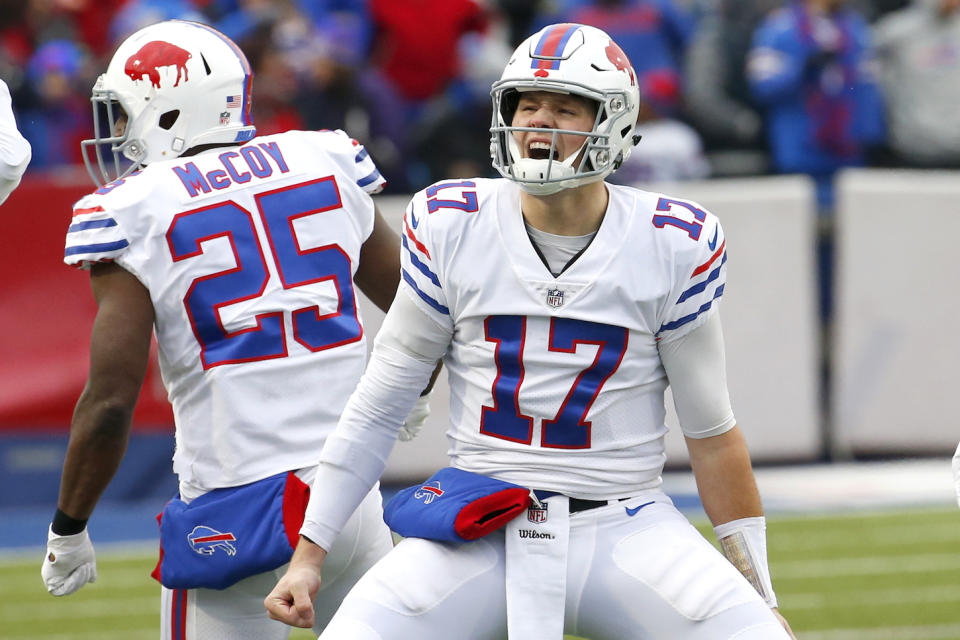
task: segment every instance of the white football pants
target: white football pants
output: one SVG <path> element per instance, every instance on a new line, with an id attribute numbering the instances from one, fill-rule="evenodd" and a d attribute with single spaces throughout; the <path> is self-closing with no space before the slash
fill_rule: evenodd
<path id="1" fill-rule="evenodd" d="M 571 514 L 564 621 L 564 632 L 596 640 L 787 640 L 787 634 L 753 587 L 686 519 L 663 494 L 630 517 L 626 511 L 652 499 L 647 496 Z M 404 540 L 359 581 L 319 640 L 500 640 L 507 637 L 504 535 L 502 530 L 474 542 L 457 545 L 410 538 Z"/>
<path id="2" fill-rule="evenodd" d="M 264 605 L 264 599 L 288 568 L 284 565 L 276 570 L 251 576 L 223 590 L 202 589 L 178 590 L 162 588 L 161 603 L 161 640 L 286 640 L 292 628 L 269 618 Z M 323 582 L 314 603 L 315 621 L 314 631 L 319 635 L 350 589 L 360 577 L 393 547 L 392 535 L 383 520 L 381 497 L 378 484 L 364 500 L 334 543 L 323 567 Z"/>

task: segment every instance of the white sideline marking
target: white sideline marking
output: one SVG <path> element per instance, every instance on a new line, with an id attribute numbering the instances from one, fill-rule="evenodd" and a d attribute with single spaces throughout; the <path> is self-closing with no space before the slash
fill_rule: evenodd
<path id="1" fill-rule="evenodd" d="M 942 571 L 955 571 L 960 569 L 960 556 L 956 553 L 940 553 L 938 554 L 924 554 L 884 556 L 868 556 L 856 558 L 841 558 L 826 560 L 796 560 L 772 563 L 771 571 L 774 579 L 788 579 L 845 576 L 860 576 L 907 573 L 926 573 Z"/>
<path id="2" fill-rule="evenodd" d="M 68 597 L 58 598 L 56 603 L 46 601 L 23 603 L 0 606 L 0 619 L 10 622 L 29 622 L 41 618 L 46 620 L 57 619 L 73 620 L 78 619 L 98 618 L 106 616 L 116 617 L 139 616 L 145 613 L 160 613 L 160 598 L 156 595 L 133 598 L 115 598 L 100 600 L 90 600 L 72 599 Z"/>
<path id="3" fill-rule="evenodd" d="M 86 585 L 81 589 L 85 592 L 95 589 L 105 588 L 112 589 L 155 588 L 159 600 L 160 584 L 141 568 L 126 568 L 110 567 L 105 570 L 102 563 L 98 568 L 99 573 L 97 581 L 91 585 Z M 9 583 L 0 581 L 0 597 L 5 597 L 11 594 L 19 594 L 24 592 L 22 583 L 16 580 L 10 580 Z M 35 588 L 46 591 L 41 579 L 39 568 L 41 563 L 37 563 Z"/>
<path id="4" fill-rule="evenodd" d="M 778 598 L 784 609 L 865 608 L 886 605 L 901 607 L 914 603 L 951 602 L 960 602 L 960 586 L 944 585 L 924 588 L 861 590 L 856 592 L 834 593 L 814 593 L 786 592 L 778 593 Z"/>
<path id="5" fill-rule="evenodd" d="M 798 634 L 798 640 L 931 640 L 939 638 L 947 639 L 960 637 L 960 625 L 934 625 L 872 628 L 864 629 L 838 629 L 813 632 L 806 632 Z"/>
<path id="6" fill-rule="evenodd" d="M 906 547 L 924 543 L 960 541 L 960 529 L 954 521 L 920 527 L 910 524 L 871 525 L 870 529 L 862 533 L 862 541 L 872 545 L 887 544 L 895 544 Z M 845 549 L 850 546 L 849 532 L 845 531 L 840 535 L 834 534 L 784 531 L 778 530 L 770 536 L 775 542 L 775 546 L 789 548 L 794 550 L 836 548 Z"/>

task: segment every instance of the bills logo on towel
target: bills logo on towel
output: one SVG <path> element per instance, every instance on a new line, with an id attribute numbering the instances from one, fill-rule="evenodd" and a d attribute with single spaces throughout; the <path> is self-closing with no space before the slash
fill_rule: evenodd
<path id="1" fill-rule="evenodd" d="M 504 481 L 451 467 L 440 470 L 424 482 L 401 490 L 384 506 L 384 520 L 393 531 L 404 537 L 414 537 L 459 543 L 476 539 L 497 530 L 526 510 L 531 501 L 529 489 Z"/>
<path id="2" fill-rule="evenodd" d="M 223 533 L 207 526 L 202 525 L 198 525 L 187 536 L 188 541 L 192 549 L 198 554 L 210 556 L 219 548 L 226 552 L 230 556 L 236 555 L 236 547 L 231 543 L 236 542 L 236 537 L 230 532 Z"/>
<path id="3" fill-rule="evenodd" d="M 440 481 L 433 481 L 421 486 L 419 490 L 415 492 L 414 497 L 423 500 L 424 504 L 431 504 L 435 499 L 440 497 L 445 493 L 443 489 L 440 488 Z"/>

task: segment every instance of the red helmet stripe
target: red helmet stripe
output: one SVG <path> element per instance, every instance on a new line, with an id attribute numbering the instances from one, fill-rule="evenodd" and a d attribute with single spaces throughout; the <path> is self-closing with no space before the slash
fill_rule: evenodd
<path id="1" fill-rule="evenodd" d="M 559 58 L 571 36 L 578 30 L 581 24 L 564 23 L 552 26 L 543 34 L 534 51 L 534 58 L 531 68 L 548 69 L 559 69 L 560 59 L 543 59 L 547 58 Z"/>

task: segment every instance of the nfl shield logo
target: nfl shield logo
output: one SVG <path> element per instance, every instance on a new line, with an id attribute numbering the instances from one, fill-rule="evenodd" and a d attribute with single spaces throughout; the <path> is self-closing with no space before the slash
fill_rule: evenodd
<path id="1" fill-rule="evenodd" d="M 220 112 L 219 120 L 221 125 L 228 125 L 230 121 L 230 116 L 229 112 Z"/>
<path id="2" fill-rule="evenodd" d="M 563 302 L 564 292 L 558 289 L 548 289 L 546 298 L 546 302 L 552 307 L 556 308 L 562 306 Z"/>
<path id="3" fill-rule="evenodd" d="M 541 502 L 538 507 L 536 504 L 530 506 L 528 509 L 527 517 L 530 522 L 537 524 L 543 523 L 547 521 L 548 504 L 545 502 Z"/>

